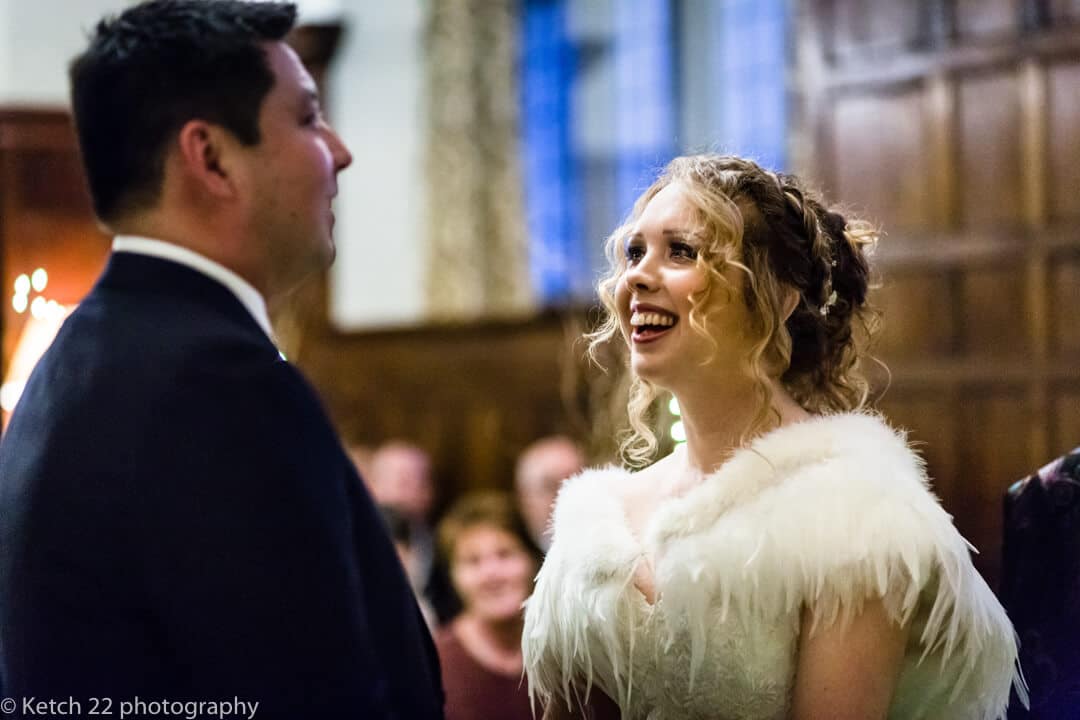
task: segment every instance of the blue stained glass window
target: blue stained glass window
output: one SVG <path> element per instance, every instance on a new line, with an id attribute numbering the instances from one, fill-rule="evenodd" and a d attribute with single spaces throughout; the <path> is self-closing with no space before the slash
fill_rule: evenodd
<path id="1" fill-rule="evenodd" d="M 563 0 L 525 2 L 522 24 L 522 123 L 526 217 L 530 241 L 530 263 L 532 282 L 542 305 L 550 305 L 566 300 L 573 294 L 575 273 L 587 271 L 577 227 L 577 217 L 583 211 L 574 191 L 575 175 L 570 143 L 571 121 L 569 100 L 574 78 L 574 50 L 566 33 L 566 8 Z"/>
<path id="2" fill-rule="evenodd" d="M 541 304 L 548 306 L 591 299 L 594 280 L 602 268 L 601 241 L 629 211 L 634 200 L 673 155 L 713 148 L 748 156 L 775 170 L 787 167 L 789 25 L 786 0 L 525 0 L 522 6 L 522 123 L 526 205 L 533 281 Z"/>
<path id="3" fill-rule="evenodd" d="M 621 0 L 615 4 L 613 58 L 615 73 L 615 129 L 617 162 L 616 203 L 620 217 L 628 213 L 638 195 L 650 184 L 658 169 L 668 162 L 676 153 L 675 122 L 676 115 L 672 47 L 672 14 L 670 0 Z"/>
<path id="4" fill-rule="evenodd" d="M 716 95 L 719 139 L 725 147 L 738 154 L 749 156 L 771 169 L 784 169 L 787 164 L 787 102 L 786 73 L 788 49 L 786 2 L 782 0 L 723 0 L 716 16 L 719 54 L 716 71 L 723 80 Z"/>

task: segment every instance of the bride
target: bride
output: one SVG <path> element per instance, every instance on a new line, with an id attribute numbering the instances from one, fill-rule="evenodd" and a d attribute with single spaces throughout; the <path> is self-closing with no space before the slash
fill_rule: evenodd
<path id="1" fill-rule="evenodd" d="M 594 347 L 620 336 L 628 345 L 633 381 L 629 406 L 632 431 L 622 449 L 633 465 L 642 465 L 658 445 L 645 416 L 661 388 L 677 397 L 686 431 L 686 446 L 637 473 L 612 467 L 585 472 L 565 483 L 555 507 L 554 540 L 527 606 L 523 647 L 530 692 L 550 718 L 570 716 L 598 689 L 617 703 L 624 718 L 672 719 L 699 718 L 1003 718 L 1012 682 L 1024 696 L 1013 626 L 969 559 L 968 546 L 928 488 L 922 461 L 881 417 L 860 409 L 866 399 L 857 329 L 869 329 L 867 245 L 876 239 L 871 228 L 826 209 L 794 179 L 732 156 L 677 157 L 636 203 L 629 221 L 607 240 L 612 272 L 599 286 L 607 320 L 593 337 Z"/>

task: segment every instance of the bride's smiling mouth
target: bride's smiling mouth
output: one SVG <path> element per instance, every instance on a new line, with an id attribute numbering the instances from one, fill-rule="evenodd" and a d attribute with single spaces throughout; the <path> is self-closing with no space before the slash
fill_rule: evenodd
<path id="1" fill-rule="evenodd" d="M 670 331 L 679 321 L 678 315 L 662 308 L 654 306 L 641 304 L 636 304 L 632 306 L 629 323 L 632 329 L 631 339 L 635 343 L 647 343 L 657 340 Z"/>

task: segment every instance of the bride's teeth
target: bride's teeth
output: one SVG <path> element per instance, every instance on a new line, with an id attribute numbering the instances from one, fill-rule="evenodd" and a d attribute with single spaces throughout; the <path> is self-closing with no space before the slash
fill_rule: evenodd
<path id="1" fill-rule="evenodd" d="M 672 317 L 653 312 L 634 312 L 631 318 L 631 326 L 643 326 L 647 325 L 668 327 L 674 325 L 674 320 Z"/>

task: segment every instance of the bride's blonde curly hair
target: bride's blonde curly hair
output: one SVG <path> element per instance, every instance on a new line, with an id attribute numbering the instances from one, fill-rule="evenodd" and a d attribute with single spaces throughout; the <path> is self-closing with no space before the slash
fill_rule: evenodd
<path id="1" fill-rule="evenodd" d="M 622 334 L 615 297 L 616 286 L 622 282 L 626 266 L 623 242 L 651 199 L 665 187 L 678 182 L 694 209 L 702 242 L 696 262 L 708 279 L 705 289 L 693 296 L 688 320 L 690 327 L 717 346 L 708 328 L 707 306 L 716 289 L 730 293 L 732 286 L 722 273 L 733 266 L 745 273 L 744 298 L 755 326 L 751 330 L 757 339 L 746 361 L 746 371 L 754 379 L 761 405 L 747 437 L 768 422 L 772 398 L 771 379 L 779 369 L 781 383 L 804 408 L 815 413 L 849 411 L 865 405 L 869 386 L 859 367 L 866 344 L 878 328 L 879 314 L 866 302 L 871 279 L 867 250 L 878 240 L 879 232 L 866 221 L 845 219 L 808 192 L 796 177 L 766 170 L 750 160 L 724 155 L 708 154 L 675 158 L 636 202 L 629 218 L 607 238 L 605 248 L 611 271 L 599 282 L 599 296 L 605 310 L 601 325 L 588 336 L 590 353 L 596 360 L 599 348 Z M 645 379 L 632 376 L 628 408 L 630 428 L 620 448 L 630 465 L 646 465 L 658 446 L 648 415 L 659 390 Z M 793 288 L 799 295 L 798 305 L 783 323 L 784 302 Z"/>

